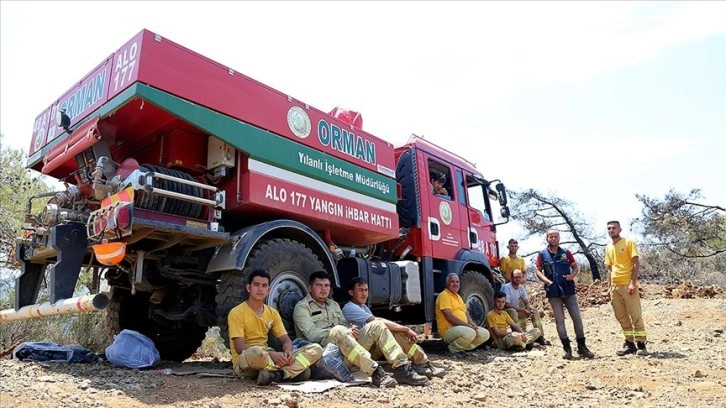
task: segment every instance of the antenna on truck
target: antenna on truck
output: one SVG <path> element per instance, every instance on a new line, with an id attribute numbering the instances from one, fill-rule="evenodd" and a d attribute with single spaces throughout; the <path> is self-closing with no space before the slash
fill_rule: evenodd
<path id="1" fill-rule="evenodd" d="M 425 142 L 429 144 L 430 144 L 454 156 L 463 161 L 476 168 L 476 164 L 469 160 L 457 154 L 452 152 L 449 150 L 435 143 L 424 138 L 424 136 L 419 136 L 413 133 L 412 133 L 409 138 L 409 139 L 407 143 L 410 143 L 416 138 L 427 141 Z"/>

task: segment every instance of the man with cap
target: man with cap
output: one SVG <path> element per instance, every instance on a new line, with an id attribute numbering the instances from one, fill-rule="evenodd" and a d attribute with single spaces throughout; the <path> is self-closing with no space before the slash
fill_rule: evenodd
<path id="1" fill-rule="evenodd" d="M 432 190 L 434 194 L 447 196 L 449 195 L 447 189 L 443 186 L 446 182 L 446 176 L 442 173 L 438 173 L 433 175 L 431 179 Z"/>

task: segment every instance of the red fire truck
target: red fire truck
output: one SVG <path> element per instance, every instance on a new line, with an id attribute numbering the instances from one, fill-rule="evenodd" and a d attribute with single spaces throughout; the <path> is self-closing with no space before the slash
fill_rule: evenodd
<path id="1" fill-rule="evenodd" d="M 290 332 L 292 311 L 296 302 L 307 294 L 307 279 L 312 272 L 325 269 L 333 279 L 335 299 L 344 300 L 346 281 L 359 276 L 369 280 L 371 308 L 396 320 L 412 324 L 433 322 L 435 296 L 444 289 L 446 276 L 453 272 L 461 276 L 461 293 L 474 319 L 481 324 L 493 303 L 494 271 L 499 266 L 494 213 L 505 223 L 509 216 L 505 186 L 498 180 L 488 180 L 470 162 L 415 135 L 399 148 L 363 130 L 359 113 L 336 108 L 328 114 L 145 29 L 113 53 L 38 116 L 34 125 L 27 166 L 66 183 L 66 189 L 30 199 L 25 226 L 15 250 L 23 272 L 16 281 L 16 308 L 0 316 L 5 321 L 50 314 L 104 308 L 103 296 L 73 298 L 80 271 L 87 268 L 109 285 L 107 319 L 109 335 L 130 328 L 151 337 L 165 360 L 182 360 L 190 356 L 202 342 L 208 327 L 218 325 L 226 337 L 226 314 L 245 298 L 245 274 L 260 267 L 272 274 L 269 304 L 279 310 Z M 49 303 L 36 303 L 44 281 L 48 287 Z M 39 214 L 29 210 L 37 199 L 47 201 Z"/>

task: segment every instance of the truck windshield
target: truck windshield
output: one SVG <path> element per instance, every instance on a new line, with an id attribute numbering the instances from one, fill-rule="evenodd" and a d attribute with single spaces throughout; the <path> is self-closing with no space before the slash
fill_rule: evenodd
<path id="1" fill-rule="evenodd" d="M 479 180 L 471 176 L 467 176 L 466 181 L 469 204 L 468 202 L 469 207 L 479 210 L 483 215 L 487 221 L 491 222 L 491 208 L 487 199 L 486 198 L 486 193 L 484 189 L 484 184 Z"/>

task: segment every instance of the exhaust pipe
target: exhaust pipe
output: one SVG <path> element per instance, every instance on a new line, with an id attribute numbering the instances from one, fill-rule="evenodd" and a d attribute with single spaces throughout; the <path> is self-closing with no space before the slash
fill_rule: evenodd
<path id="1" fill-rule="evenodd" d="M 93 295 L 89 295 L 60 300 L 53 304 L 48 302 L 25 306 L 18 310 L 10 309 L 0 311 L 0 324 L 14 321 L 27 320 L 33 318 L 67 314 L 77 314 L 102 310 L 108 306 L 109 300 L 108 295 L 103 293 Z"/>

